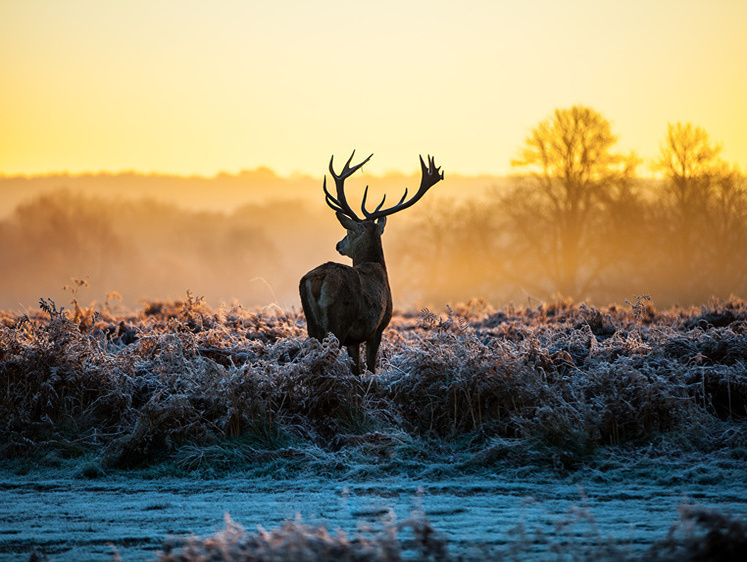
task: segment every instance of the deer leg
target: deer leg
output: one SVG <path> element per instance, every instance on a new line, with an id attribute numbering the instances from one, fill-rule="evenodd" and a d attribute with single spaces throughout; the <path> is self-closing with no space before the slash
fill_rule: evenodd
<path id="1" fill-rule="evenodd" d="M 366 342 L 366 362 L 368 370 L 372 373 L 376 372 L 375 371 L 377 355 L 382 336 L 382 332 L 378 332 L 368 340 Z"/>
<path id="2" fill-rule="evenodd" d="M 353 361 L 353 367 L 352 371 L 354 375 L 360 375 L 360 344 L 356 344 L 347 346 L 347 350 L 349 355 Z"/>

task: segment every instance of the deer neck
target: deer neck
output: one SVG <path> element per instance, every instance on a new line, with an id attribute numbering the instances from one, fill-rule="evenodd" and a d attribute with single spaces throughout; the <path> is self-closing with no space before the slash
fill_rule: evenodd
<path id="1" fill-rule="evenodd" d="M 360 249 L 353 258 L 353 267 L 360 266 L 369 263 L 376 263 L 382 266 L 382 267 L 386 273 L 386 267 L 382 244 L 380 237 L 376 237 L 371 243 Z"/>

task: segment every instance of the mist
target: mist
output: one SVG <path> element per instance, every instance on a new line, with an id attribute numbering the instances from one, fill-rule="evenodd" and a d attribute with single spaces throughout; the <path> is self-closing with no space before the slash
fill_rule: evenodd
<path id="1" fill-rule="evenodd" d="M 233 303 L 249 308 L 264 307 L 301 308 L 296 285 L 303 273 L 328 260 L 350 263 L 333 248 L 345 233 L 323 201 L 320 181 L 309 177 L 281 178 L 267 170 L 235 176 L 221 175 L 211 178 L 178 178 L 129 174 L 0 179 L 3 200 L 17 202 L 0 220 L 0 259 L 4 269 L 0 282 L 0 309 L 19 311 L 36 307 L 40 298 L 52 298 L 62 307 L 77 303 L 137 308 L 147 302 L 185 298 L 187 292 L 214 307 Z M 576 274 L 583 281 L 572 295 L 564 292 L 547 263 L 554 246 L 551 223 L 540 221 L 541 209 L 526 186 L 527 178 L 449 177 L 415 206 L 389 220 L 383 239 L 395 307 L 402 309 L 437 307 L 480 299 L 498 308 L 510 304 L 527 305 L 566 297 L 602 306 L 649 293 L 657 306 L 687 305 L 747 294 L 746 225 L 734 211 L 744 212 L 744 198 L 721 210 L 722 215 L 686 224 L 689 253 L 682 260 L 682 231 L 672 231 L 672 221 L 667 221 L 667 192 L 663 181 L 637 179 L 627 186 L 624 196 L 596 212 Z M 363 176 L 350 181 L 351 205 L 369 182 L 375 199 L 385 192 L 396 197 L 419 179 L 397 174 L 380 177 Z"/>
<path id="2" fill-rule="evenodd" d="M 335 251 L 335 244 L 345 233 L 323 200 L 321 180 L 303 176 L 283 178 L 266 169 L 234 175 L 222 174 L 209 178 L 142 175 L 132 173 L 0 178 L 0 190 L 6 203 L 0 210 L 0 259 L 4 269 L 0 281 L 0 309 L 19 311 L 36 306 L 40 298 L 50 298 L 68 308 L 74 299 L 82 306 L 94 303 L 131 308 L 140 307 L 147 301 L 183 299 L 188 291 L 210 305 L 237 304 L 250 308 L 271 306 L 300 307 L 297 282 L 305 272 L 326 261 L 350 262 Z M 348 183 L 360 200 L 365 182 L 371 180 L 373 197 L 386 193 L 400 194 L 406 186 L 415 186 L 419 178 L 394 173 L 379 177 L 363 176 Z M 469 178 L 447 188 L 433 200 L 474 198 L 501 179 Z M 393 287 L 408 287 L 394 302 L 406 308 L 420 291 L 409 281 L 398 285 L 395 277 L 407 277 L 407 260 L 394 260 Z M 384 247 L 409 233 L 406 226 L 413 223 L 404 214 L 389 223 Z"/>

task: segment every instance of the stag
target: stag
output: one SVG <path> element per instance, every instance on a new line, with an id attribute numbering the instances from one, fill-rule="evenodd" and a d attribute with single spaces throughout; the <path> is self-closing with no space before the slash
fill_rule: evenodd
<path id="1" fill-rule="evenodd" d="M 325 175 L 323 186 L 327 205 L 334 211 L 339 222 L 348 231 L 335 248 L 342 255 L 352 258 L 353 266 L 330 262 L 320 265 L 302 277 L 299 288 L 302 305 L 307 321 L 308 335 L 321 341 L 330 332 L 344 345 L 353 361 L 353 373 L 360 374 L 360 343 L 366 343 L 366 366 L 371 373 L 375 372 L 377 354 L 383 332 L 389 323 L 392 315 L 392 299 L 381 239 L 388 216 L 412 206 L 432 187 L 444 177 L 433 157 L 428 156 L 428 165 L 420 156 L 421 180 L 419 190 L 407 201 L 408 189 L 397 204 L 384 209 L 386 194 L 372 212 L 366 208 L 368 185 L 365 189 L 361 206 L 363 218 L 357 216 L 348 204 L 344 189 L 344 181 L 369 161 L 372 155 L 356 165 L 350 166 L 355 150 L 338 176 L 333 169 L 333 156 L 330 161 L 329 171 L 335 183 L 336 197 L 328 191 Z"/>

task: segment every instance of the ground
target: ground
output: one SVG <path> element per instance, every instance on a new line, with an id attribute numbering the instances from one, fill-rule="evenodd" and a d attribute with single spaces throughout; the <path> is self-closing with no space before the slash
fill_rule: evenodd
<path id="1" fill-rule="evenodd" d="M 179 545 L 178 537 L 206 537 L 223 528 L 227 515 L 249 533 L 257 533 L 257 525 L 270 530 L 300 517 L 304 523 L 354 535 L 369 524 L 379 533 L 388 522 L 403 521 L 412 515 L 424 515 L 435 530 L 445 536 L 450 554 L 481 557 L 485 551 L 507 556 L 513 552 L 525 558 L 552 557 L 553 549 L 580 554 L 589 549 L 598 553 L 609 543 L 616 555 L 634 558 L 643 556 L 655 542 L 663 540 L 679 516 L 679 507 L 693 505 L 744 518 L 747 514 L 747 486 L 734 486 L 728 472 L 711 465 L 672 469 L 651 464 L 626 478 L 622 471 L 581 471 L 564 477 L 551 472 L 527 471 L 522 474 L 436 479 L 387 478 L 363 479 L 292 478 L 287 480 L 257 479 L 229 475 L 216 479 L 153 477 L 129 474 L 93 479 L 73 479 L 52 475 L 2 475 L 0 482 L 0 560 L 20 560 L 35 550 L 55 560 L 113 560 L 115 551 L 124 561 L 155 560 L 166 544 Z"/>
<path id="2" fill-rule="evenodd" d="M 439 315 L 426 311 L 396 315 L 384 338 L 376 374 L 352 375 L 348 356 L 332 336 L 322 342 L 306 337 L 304 317 L 293 311 L 247 311 L 238 306 L 212 311 L 190 295 L 183 303 L 148 303 L 140 314 L 76 305 L 69 312 L 42 298 L 39 312 L 0 317 L 0 559 L 103 560 L 237 560 L 247 553 L 272 553 L 263 559 L 297 559 L 301 548 L 308 559 L 537 559 L 726 559 L 747 547 L 747 305 L 736 299 L 693 309 L 658 312 L 641 298 L 627 307 L 596 308 L 562 301 L 528 309 L 496 311 L 483 302 L 472 302 Z"/>

